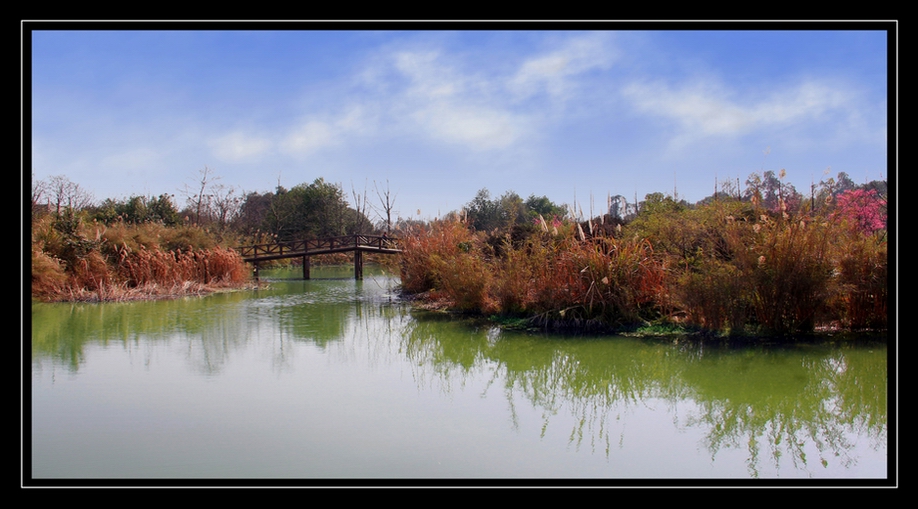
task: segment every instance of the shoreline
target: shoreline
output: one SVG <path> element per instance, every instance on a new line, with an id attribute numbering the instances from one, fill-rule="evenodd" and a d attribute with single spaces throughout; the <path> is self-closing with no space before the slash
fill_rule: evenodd
<path id="1" fill-rule="evenodd" d="M 836 324 L 817 326 L 813 331 L 783 336 L 765 332 L 745 331 L 741 333 L 735 333 L 689 328 L 674 322 L 647 323 L 616 327 L 596 319 L 569 319 L 544 317 L 545 313 L 533 316 L 511 315 L 487 315 L 477 311 L 459 309 L 446 299 L 431 299 L 428 292 L 416 294 L 401 293 L 399 298 L 421 312 L 465 318 L 489 323 L 505 330 L 532 333 L 549 333 L 576 336 L 585 335 L 620 336 L 633 338 L 727 342 L 763 344 L 770 343 L 797 343 L 833 341 L 869 337 L 871 341 L 887 342 L 889 329 L 875 329 L 853 330 L 843 328 Z"/>
<path id="2" fill-rule="evenodd" d="M 169 300 L 187 297 L 202 297 L 217 293 L 251 290 L 266 286 L 267 284 L 254 281 L 248 281 L 242 284 L 206 284 L 188 281 L 167 288 L 157 284 L 149 284 L 132 288 L 125 288 L 120 285 L 115 285 L 94 290 L 81 290 L 58 295 L 32 296 L 32 303 L 103 303 Z"/>

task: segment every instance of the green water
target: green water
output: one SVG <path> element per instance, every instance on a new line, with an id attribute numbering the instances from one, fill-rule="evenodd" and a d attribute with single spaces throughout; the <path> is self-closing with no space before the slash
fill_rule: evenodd
<path id="1" fill-rule="evenodd" d="M 879 478 L 887 477 L 887 348 L 883 343 L 848 342 L 790 347 L 736 347 L 618 337 L 566 336 L 503 331 L 481 322 L 414 311 L 396 298 L 397 280 L 368 269 L 364 282 L 353 281 L 351 267 L 313 269 L 313 281 L 296 280 L 297 271 L 266 273 L 271 288 L 171 301 L 105 304 L 36 304 L 32 306 L 31 421 L 31 474 L 35 479 L 58 478 L 151 479 L 182 478 L 411 479 L 614 479 Z"/>

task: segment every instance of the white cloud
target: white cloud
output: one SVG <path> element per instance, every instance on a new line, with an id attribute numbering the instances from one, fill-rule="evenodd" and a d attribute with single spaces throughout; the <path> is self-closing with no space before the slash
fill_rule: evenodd
<path id="1" fill-rule="evenodd" d="M 487 77 L 468 72 L 464 72 L 444 62 L 444 58 L 437 52 L 403 52 L 392 55 L 392 66 L 410 83 L 395 97 L 390 114 L 408 130 L 434 140 L 463 146 L 474 151 L 486 151 L 506 148 L 525 138 L 529 129 L 525 116 L 510 109 L 496 92 L 502 88 L 499 77 Z M 404 119 L 410 119 L 411 125 L 404 125 Z"/>
<path id="2" fill-rule="evenodd" d="M 518 66 L 497 65 L 510 72 L 484 72 L 485 68 L 493 68 L 429 46 L 397 49 L 377 54 L 364 69 L 355 74 L 353 82 L 363 95 L 345 95 L 345 103 L 336 104 L 344 112 L 336 114 L 318 111 L 307 116 L 305 121 L 290 129 L 279 145 L 286 153 L 302 156 L 327 148 L 345 146 L 353 137 L 381 134 L 390 138 L 399 136 L 450 144 L 484 154 L 511 148 L 517 149 L 532 141 L 548 114 L 545 104 L 535 104 L 525 110 L 513 99 L 543 93 L 563 101 L 572 98 L 580 75 L 589 71 L 607 68 L 615 56 L 608 43 L 608 34 L 598 33 L 562 41 L 555 50 L 529 58 L 523 58 Z"/>
<path id="3" fill-rule="evenodd" d="M 321 119 L 311 118 L 294 127 L 281 143 L 281 147 L 289 154 L 300 156 L 310 155 L 325 148 L 343 146 L 351 137 L 366 135 L 374 132 L 377 120 L 374 116 L 368 113 L 368 108 L 353 103 L 336 116 L 327 116 Z"/>
<path id="4" fill-rule="evenodd" d="M 314 120 L 310 120 L 296 128 L 285 139 L 282 144 L 283 148 L 288 152 L 293 154 L 304 155 L 312 153 L 322 148 L 334 145 L 338 143 L 334 136 L 332 126 L 325 122 Z"/>
<path id="5" fill-rule="evenodd" d="M 440 63 L 440 55 L 436 52 L 399 52 L 392 57 L 395 69 L 411 80 L 411 85 L 406 92 L 415 97 L 430 100 L 435 100 L 455 97 L 466 87 L 462 86 L 468 79 L 451 68 Z"/>
<path id="6" fill-rule="evenodd" d="M 466 107 L 456 104 L 446 102 L 430 104 L 414 112 L 413 117 L 428 134 L 440 140 L 464 145 L 475 150 L 488 150 L 508 147 L 524 136 L 525 129 L 521 124 L 520 119 L 508 112 L 486 107 Z"/>
<path id="7" fill-rule="evenodd" d="M 793 89 L 785 91 L 775 96 L 770 100 L 753 108 L 751 112 L 753 116 L 763 122 L 778 123 L 788 123 L 807 118 L 815 118 L 830 110 L 841 109 L 846 109 L 853 98 L 851 93 L 820 83 L 808 81 Z"/>
<path id="8" fill-rule="evenodd" d="M 248 135 L 237 131 L 211 140 L 209 144 L 215 157 L 223 161 L 232 162 L 238 162 L 251 160 L 267 152 L 271 149 L 272 145 L 271 141 L 266 138 Z"/>
<path id="9" fill-rule="evenodd" d="M 360 104 L 351 104 L 332 122 L 332 126 L 339 136 L 350 135 L 363 135 L 372 134 L 376 129 L 379 120 L 373 108 Z"/>
<path id="10" fill-rule="evenodd" d="M 713 82 L 697 83 L 676 89 L 660 83 L 634 83 L 624 88 L 623 93 L 638 111 L 672 120 L 678 128 L 676 143 L 684 143 L 706 137 L 730 137 L 744 135 L 754 130 L 793 127 L 819 122 L 821 116 L 829 112 L 847 115 L 851 106 L 852 95 L 844 90 L 813 81 L 806 81 L 799 85 L 788 88 L 756 102 L 745 103 L 737 99 L 731 99 L 737 95 Z"/>
<path id="11" fill-rule="evenodd" d="M 568 100 L 576 87 L 575 76 L 597 69 L 608 69 L 616 57 L 615 51 L 608 42 L 608 35 L 604 33 L 598 33 L 570 40 L 559 49 L 543 55 L 528 59 L 508 82 L 508 87 L 519 97 L 526 98 L 536 94 L 543 90 L 552 97 L 557 99 Z"/>

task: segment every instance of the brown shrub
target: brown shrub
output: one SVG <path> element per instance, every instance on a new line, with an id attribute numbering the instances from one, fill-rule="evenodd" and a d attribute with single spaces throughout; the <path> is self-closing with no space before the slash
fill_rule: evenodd
<path id="1" fill-rule="evenodd" d="M 714 259 L 705 259 L 697 271 L 686 271 L 677 277 L 676 284 L 672 285 L 672 294 L 677 307 L 687 314 L 688 322 L 710 331 L 742 332 L 748 319 L 749 301 L 749 286 L 742 272 L 735 265 Z"/>
<path id="2" fill-rule="evenodd" d="M 170 286 L 187 282 L 196 282 L 206 284 L 226 284 L 243 282 L 247 277 L 247 272 L 239 254 L 232 250 L 218 247 L 214 249 L 190 251 L 165 251 L 141 249 L 134 252 L 124 249 L 120 252 L 120 276 L 131 288 L 152 284 Z"/>
<path id="3" fill-rule="evenodd" d="M 31 259 L 31 291 L 33 296 L 38 297 L 44 297 L 57 294 L 63 291 L 68 280 L 68 277 L 60 260 L 50 256 L 39 249 L 33 249 Z"/>
<path id="4" fill-rule="evenodd" d="M 854 232 L 849 237 L 838 254 L 835 273 L 835 290 L 831 300 L 832 308 L 844 326 L 851 329 L 879 329 L 887 327 L 888 303 L 888 267 L 887 240 L 879 235 L 864 235 Z"/>
<path id="5" fill-rule="evenodd" d="M 73 290 L 79 291 L 82 290 L 95 291 L 107 285 L 111 285 L 112 277 L 104 257 L 97 251 L 93 251 L 77 260 L 71 265 L 69 286 Z"/>

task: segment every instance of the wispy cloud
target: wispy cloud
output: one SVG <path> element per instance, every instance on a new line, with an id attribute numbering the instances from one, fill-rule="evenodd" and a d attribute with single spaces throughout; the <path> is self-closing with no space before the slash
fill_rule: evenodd
<path id="1" fill-rule="evenodd" d="M 787 87 L 766 97 L 751 99 L 740 98 L 738 93 L 714 81 L 699 81 L 679 87 L 670 86 L 659 82 L 630 84 L 623 89 L 623 93 L 637 111 L 672 121 L 675 133 L 672 143 L 679 146 L 701 139 L 715 137 L 728 138 L 741 136 L 760 129 L 800 128 L 822 121 L 824 116 L 829 114 L 846 116 L 852 113 L 854 96 L 850 91 L 817 81 L 808 80 L 796 85 Z"/>
<path id="2" fill-rule="evenodd" d="M 307 155 L 320 149 L 340 143 L 340 139 L 337 139 L 330 124 L 322 121 L 314 120 L 308 120 L 293 130 L 282 142 L 282 147 L 287 153 L 297 155 Z"/>
<path id="3" fill-rule="evenodd" d="M 241 130 L 227 132 L 208 140 L 212 155 L 225 162 L 251 162 L 272 154 L 283 154 L 299 159 L 327 150 L 340 150 L 350 145 L 357 137 L 372 141 L 399 138 L 414 142 L 444 144 L 483 154 L 520 147 L 538 138 L 550 108 L 576 97 L 580 76 L 591 71 L 607 69 L 615 57 L 608 34 L 588 34 L 561 40 L 553 47 L 540 54 L 520 54 L 519 62 L 492 66 L 477 66 L 475 62 L 429 42 L 423 44 L 380 51 L 365 67 L 341 78 L 340 88 L 331 101 L 301 112 L 297 120 L 286 125 L 252 127 L 262 132 L 274 131 L 272 135 L 256 134 Z"/>
<path id="4" fill-rule="evenodd" d="M 365 135 L 373 131 L 376 122 L 375 118 L 367 113 L 367 109 L 353 103 L 341 112 L 334 115 L 320 114 L 310 116 L 291 128 L 281 141 L 280 146 L 283 151 L 289 155 L 300 157 L 307 156 L 324 149 L 345 146 L 351 137 Z"/>
<path id="5" fill-rule="evenodd" d="M 445 142 L 460 144 L 473 150 L 486 150 L 507 148 L 526 135 L 526 128 L 521 117 L 511 112 L 485 106 L 470 107 L 448 101 L 427 103 L 413 112 L 412 117 L 429 136 Z"/>
<path id="6" fill-rule="evenodd" d="M 272 148 L 272 142 L 267 137 L 251 135 L 240 131 L 236 131 L 210 140 L 209 144 L 213 153 L 220 161 L 231 162 L 241 162 L 253 160 L 269 152 Z"/>
<path id="7" fill-rule="evenodd" d="M 494 77 L 482 76 L 461 68 L 438 52 L 399 52 L 392 57 L 393 69 L 407 80 L 407 85 L 399 91 L 392 114 L 412 121 L 414 126 L 407 126 L 414 132 L 435 141 L 456 144 L 475 151 L 483 151 L 506 148 L 525 137 L 527 130 L 525 116 L 513 111 L 492 94 L 498 86 Z"/>
<path id="8" fill-rule="evenodd" d="M 569 100 L 577 87 L 576 77 L 590 71 L 608 69 L 617 57 L 617 52 L 610 42 L 610 35 L 606 33 L 596 33 L 566 41 L 560 48 L 547 53 L 528 58 L 509 81 L 508 86 L 518 98 L 527 98 L 542 92 L 557 100 Z"/>

